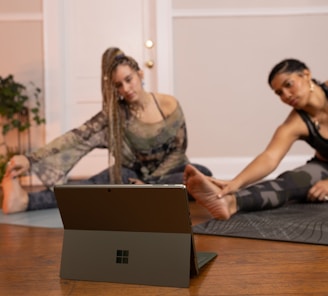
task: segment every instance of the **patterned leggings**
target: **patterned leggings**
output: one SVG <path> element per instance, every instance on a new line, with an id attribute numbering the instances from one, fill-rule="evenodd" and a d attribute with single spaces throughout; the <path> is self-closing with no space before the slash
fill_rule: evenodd
<path id="1" fill-rule="evenodd" d="M 29 200 L 27 210 L 37 210 L 51 208 L 56 208 L 57 204 L 55 196 L 53 190 L 48 189 L 37 192 L 32 192 L 28 193 Z M 183 174 L 185 166 L 186 165 L 182 165 L 170 171 L 168 174 L 161 178 L 160 182 L 158 184 L 183 184 Z M 86 180 L 70 182 L 68 184 L 110 184 L 108 169 L 106 169 L 98 174 Z M 137 173 L 130 169 L 122 168 L 122 180 L 124 184 L 129 184 L 129 178 L 133 178 L 140 179 Z M 204 174 L 208 176 L 212 176 L 212 172 L 205 167 L 197 164 L 192 164 Z M 191 196 L 187 196 L 192 200 L 193 199 Z"/>
<path id="2" fill-rule="evenodd" d="M 317 158 L 313 158 L 304 165 L 293 170 L 284 172 L 275 179 L 266 181 L 259 182 L 244 189 L 239 190 L 236 195 L 238 211 L 253 211 L 269 209 L 279 207 L 289 202 L 306 202 L 308 190 L 318 181 L 328 178 L 328 163 L 321 161 Z"/>

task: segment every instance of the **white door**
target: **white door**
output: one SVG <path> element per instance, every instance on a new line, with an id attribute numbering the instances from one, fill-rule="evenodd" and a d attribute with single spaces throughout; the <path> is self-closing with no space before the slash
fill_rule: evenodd
<path id="1" fill-rule="evenodd" d="M 118 47 L 136 59 L 145 73 L 145 86 L 149 91 L 156 90 L 156 61 L 154 67 L 146 67 L 147 61 L 154 61 L 156 56 L 156 42 L 152 48 L 145 45 L 146 40 L 155 41 L 155 29 L 152 25 L 154 14 L 154 1 L 150 0 L 54 0 L 44 0 L 45 83 L 46 115 L 47 122 L 46 129 L 46 143 L 71 129 L 78 126 L 101 110 L 102 100 L 100 84 L 101 62 L 102 53 L 109 47 Z M 86 177 L 98 172 L 107 167 L 107 150 L 95 150 L 82 160 L 71 172 L 72 177 Z"/>

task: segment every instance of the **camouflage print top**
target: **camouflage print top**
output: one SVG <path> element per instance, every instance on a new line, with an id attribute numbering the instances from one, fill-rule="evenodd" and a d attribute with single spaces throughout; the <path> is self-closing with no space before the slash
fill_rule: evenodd
<path id="1" fill-rule="evenodd" d="M 178 104 L 176 110 L 170 115 L 159 122 L 150 124 L 142 122 L 134 117 L 126 118 L 124 126 L 122 156 L 122 165 L 133 170 L 139 175 L 142 180 L 147 181 L 155 180 L 166 174 L 171 170 L 178 166 L 188 163 L 188 159 L 185 153 L 187 146 L 187 136 L 185 120 L 181 107 Z M 61 184 L 66 182 L 68 173 L 80 159 L 95 148 L 108 148 L 108 121 L 105 112 L 101 111 L 78 128 L 72 130 L 57 138 L 42 148 L 28 155 L 31 165 L 31 171 L 37 175 L 45 186 L 50 187 L 56 184 Z M 126 116 L 125 110 L 122 110 L 122 116 Z"/>

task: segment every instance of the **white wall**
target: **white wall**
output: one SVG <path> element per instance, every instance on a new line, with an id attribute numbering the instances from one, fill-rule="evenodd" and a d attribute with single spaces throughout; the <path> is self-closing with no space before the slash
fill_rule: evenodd
<path id="1" fill-rule="evenodd" d="M 220 0 L 208 1 L 171 0 L 172 10 L 167 14 L 171 21 L 172 42 L 171 46 L 172 56 L 170 60 L 172 69 L 170 88 L 180 101 L 183 107 L 187 121 L 189 140 L 188 154 L 193 159 L 198 159 L 210 166 L 218 177 L 229 177 L 240 170 L 246 163 L 265 148 L 275 129 L 285 118 L 291 108 L 280 102 L 279 98 L 273 94 L 267 82 L 267 76 L 272 67 L 283 59 L 291 57 L 303 60 L 311 69 L 314 77 L 320 80 L 327 80 L 328 48 L 328 40 L 324 36 L 324 32 L 328 25 L 328 1 L 269 1 L 226 1 Z M 293 147 L 277 172 L 304 163 L 313 152 L 304 142 L 298 142 Z"/>
<path id="2" fill-rule="evenodd" d="M 284 119 L 290 110 L 289 106 L 283 105 L 267 84 L 267 76 L 272 67 L 284 58 L 293 57 L 303 60 L 313 70 L 313 76 L 320 80 L 328 79 L 327 69 L 324 65 L 328 64 L 328 39 L 323 37 L 324 28 L 328 27 L 328 1 L 310 1 L 282 1 L 254 1 L 190 1 L 174 0 L 172 16 L 173 48 L 173 91 L 184 107 L 189 133 L 189 152 L 191 157 L 212 157 L 253 156 L 265 147 L 274 130 Z M 304 145 L 296 145 L 293 150 L 293 154 L 307 154 L 310 150 Z M 320 7 L 315 5 L 321 3 Z"/>

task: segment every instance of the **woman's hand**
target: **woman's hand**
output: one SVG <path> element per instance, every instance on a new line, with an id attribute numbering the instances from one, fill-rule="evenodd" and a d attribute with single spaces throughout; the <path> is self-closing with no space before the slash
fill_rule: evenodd
<path id="1" fill-rule="evenodd" d="M 9 175 L 14 178 L 26 173 L 30 168 L 30 164 L 28 159 L 26 156 L 22 155 L 15 155 L 8 161 L 5 174 L 7 176 Z"/>
<path id="2" fill-rule="evenodd" d="M 314 202 L 319 201 L 323 202 L 324 201 L 328 201 L 328 180 L 320 180 L 322 181 L 318 181 L 315 185 L 314 184 L 311 188 L 308 193 L 308 195 L 307 197 L 309 201 Z"/>
<path id="3" fill-rule="evenodd" d="M 138 179 L 134 178 L 129 178 L 130 185 L 131 184 L 140 185 L 145 184 L 145 183 Z"/>
<path id="4" fill-rule="evenodd" d="M 235 182 L 231 181 L 222 180 L 216 179 L 212 177 L 209 177 L 209 180 L 214 184 L 221 189 L 221 191 L 218 195 L 219 198 L 225 197 L 224 196 L 235 192 L 239 189 L 236 185 Z"/>

